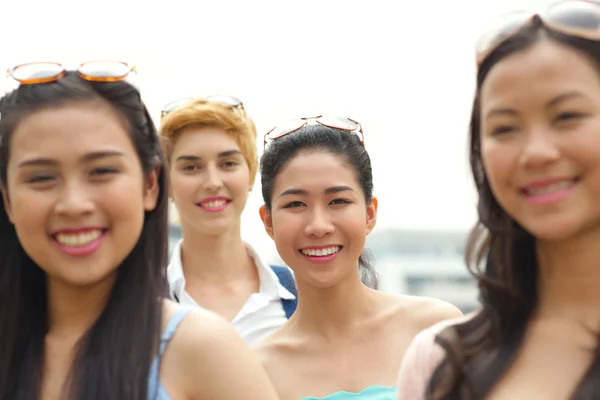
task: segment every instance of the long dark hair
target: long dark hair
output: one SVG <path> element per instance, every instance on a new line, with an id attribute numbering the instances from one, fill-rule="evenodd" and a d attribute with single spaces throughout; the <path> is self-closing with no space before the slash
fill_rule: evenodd
<path id="1" fill-rule="evenodd" d="M 136 245 L 119 267 L 116 281 L 105 309 L 79 342 L 69 378 L 68 398 L 92 400 L 123 399 L 147 400 L 148 375 L 153 356 L 152 351 L 159 346 L 162 306 L 159 300 L 166 287 L 164 269 L 167 262 L 167 178 L 163 168 L 159 175 L 160 193 L 156 208 L 146 213 L 142 232 Z M 6 213 L 1 197 L 0 199 L 0 400 L 33 400 L 39 398 L 44 354 L 44 341 L 48 328 L 46 277 L 41 268 L 26 254 Z M 124 119 L 144 172 L 148 174 L 164 162 L 155 127 L 136 89 L 125 82 L 93 83 L 80 79 L 77 74 L 70 72 L 55 82 L 35 85 L 24 85 L 0 99 L 0 190 L 7 187 L 7 166 L 12 135 L 22 119 L 38 110 L 89 101 L 106 101 Z"/>
<path id="2" fill-rule="evenodd" d="M 267 210 L 271 210 L 273 185 L 277 176 L 281 170 L 285 166 L 299 153 L 303 151 L 320 150 L 339 156 L 350 166 L 354 169 L 356 177 L 364 193 L 365 200 L 368 205 L 372 200 L 374 187 L 373 183 L 371 161 L 368 153 L 357 135 L 348 132 L 319 125 L 307 125 L 301 129 L 271 142 L 260 159 L 262 194 Z M 374 259 L 368 250 L 364 250 L 359 259 L 359 265 L 362 282 L 372 288 L 379 288 L 379 279 L 374 267 Z"/>
<path id="3" fill-rule="evenodd" d="M 446 350 L 446 357 L 434 372 L 428 385 L 426 398 L 431 400 L 472 399 L 483 399 L 512 364 L 521 347 L 527 325 L 537 305 L 538 264 L 535 249 L 535 239 L 505 212 L 493 196 L 482 164 L 480 144 L 480 105 L 479 92 L 491 68 L 509 55 L 525 50 L 543 38 L 566 45 L 587 55 L 600 68 L 600 46 L 595 42 L 559 34 L 544 27 L 538 19 L 530 26 L 506 40 L 489 56 L 480 67 L 477 78 L 477 92 L 474 102 L 470 126 L 470 163 L 479 198 L 478 207 L 478 222 L 472 231 L 468 241 L 466 259 L 469 270 L 477 280 L 483 309 L 466 322 L 447 328 L 435 340 Z M 600 355 L 595 360 L 573 396 L 573 400 L 600 398 Z"/>

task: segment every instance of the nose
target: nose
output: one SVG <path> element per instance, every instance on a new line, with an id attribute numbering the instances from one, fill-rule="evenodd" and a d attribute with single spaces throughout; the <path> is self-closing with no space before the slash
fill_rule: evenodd
<path id="1" fill-rule="evenodd" d="M 205 179 L 203 187 L 206 191 L 213 192 L 218 192 L 223 185 L 222 179 L 220 175 L 220 172 L 216 166 L 209 166 L 206 171 Z"/>
<path id="2" fill-rule="evenodd" d="M 320 208 L 314 208 L 310 213 L 304 230 L 306 236 L 310 236 L 319 238 L 335 233 L 335 227 L 327 211 Z"/>
<path id="3" fill-rule="evenodd" d="M 65 185 L 61 191 L 55 207 L 55 210 L 58 214 L 66 216 L 79 216 L 89 214 L 93 212 L 95 207 L 95 204 L 91 197 L 90 191 L 83 184 L 77 183 Z"/>
<path id="4" fill-rule="evenodd" d="M 560 156 L 560 152 L 552 133 L 552 132 L 547 129 L 537 129 L 532 131 L 527 135 L 525 135 L 524 143 L 519 160 L 520 165 L 525 168 L 537 168 L 546 166 L 558 160 Z"/>

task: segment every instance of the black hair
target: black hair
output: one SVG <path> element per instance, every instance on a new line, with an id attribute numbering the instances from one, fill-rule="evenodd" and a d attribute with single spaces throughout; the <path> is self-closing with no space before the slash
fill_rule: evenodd
<path id="1" fill-rule="evenodd" d="M 166 291 L 165 269 L 167 262 L 167 177 L 162 167 L 158 176 L 160 192 L 156 208 L 145 213 L 144 226 L 136 245 L 118 268 L 117 277 L 106 306 L 98 318 L 79 341 L 68 381 L 67 398 L 93 400 L 120 399 L 147 400 L 148 377 L 153 355 L 159 344 L 162 315 L 161 295 Z M 40 387 L 43 370 L 44 342 L 48 328 L 46 274 L 28 255 L 22 246 L 0 199 L 0 355 L 0 400 L 32 400 L 40 398 Z M 22 119 L 41 110 L 85 102 L 104 102 L 112 107 L 125 123 L 145 174 L 149 174 L 164 163 L 156 129 L 136 89 L 126 82 L 87 82 L 73 72 L 69 71 L 66 75 L 51 83 L 24 85 L 5 95 L 0 101 L 0 189 L 7 190 L 7 166 L 10 153 L 12 136 Z"/>
<path id="2" fill-rule="evenodd" d="M 314 151 L 325 151 L 340 157 L 354 170 L 356 178 L 363 190 L 366 203 L 369 204 L 372 200 L 374 187 L 373 182 L 371 162 L 369 155 L 358 136 L 353 133 L 316 124 L 317 125 L 307 125 L 299 130 L 272 141 L 267 148 L 261 158 L 260 163 L 262 193 L 266 208 L 270 211 L 272 202 L 272 192 L 275 180 L 282 168 L 301 152 Z M 378 289 L 379 279 L 374 267 L 374 260 L 369 251 L 365 249 L 359 259 L 359 264 L 361 279 L 367 286 Z"/>

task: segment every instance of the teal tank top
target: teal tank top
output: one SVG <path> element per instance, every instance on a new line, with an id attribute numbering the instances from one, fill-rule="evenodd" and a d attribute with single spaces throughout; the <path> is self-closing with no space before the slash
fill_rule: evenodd
<path id="1" fill-rule="evenodd" d="M 354 393 L 342 391 L 334 393 L 323 398 L 309 397 L 305 397 L 300 400 L 395 400 L 396 388 L 394 387 L 370 386 L 358 393 Z"/>

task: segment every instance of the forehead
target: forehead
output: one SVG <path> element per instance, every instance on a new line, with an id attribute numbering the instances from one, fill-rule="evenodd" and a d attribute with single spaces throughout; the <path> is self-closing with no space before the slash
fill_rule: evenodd
<path id="1" fill-rule="evenodd" d="M 313 152 L 301 152 L 291 159 L 289 163 L 282 168 L 277 176 L 274 188 L 274 195 L 291 187 L 302 189 L 309 191 L 321 192 L 326 188 L 334 186 L 343 185 L 352 187 L 358 190 L 359 184 L 354 169 L 341 156 L 332 154 L 328 152 L 317 151 Z"/>
<path id="2" fill-rule="evenodd" d="M 12 137 L 10 152 L 10 159 L 17 162 L 24 158 L 40 156 L 62 159 L 70 159 L 92 151 L 98 151 L 118 148 L 125 152 L 135 152 L 134 148 L 125 125 L 125 121 L 110 106 L 97 102 L 92 102 L 81 104 L 71 104 L 60 107 L 41 110 L 31 114 L 18 123 Z"/>
<path id="3" fill-rule="evenodd" d="M 577 91 L 592 97 L 600 97 L 600 82 L 598 69 L 589 57 L 577 50 L 549 39 L 545 39 L 522 51 L 510 55 L 498 62 L 490 71 L 481 88 L 481 103 L 482 113 L 486 113 L 490 109 L 501 105 L 504 107 L 526 102 L 546 101 L 564 92 Z"/>
<path id="4" fill-rule="evenodd" d="M 209 127 L 187 127 L 177 137 L 173 149 L 173 153 L 177 154 L 217 153 L 229 150 L 240 150 L 239 145 L 234 135 L 227 132 L 221 129 Z"/>

